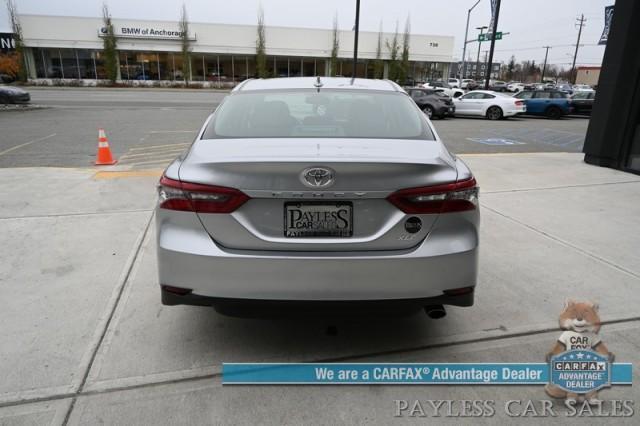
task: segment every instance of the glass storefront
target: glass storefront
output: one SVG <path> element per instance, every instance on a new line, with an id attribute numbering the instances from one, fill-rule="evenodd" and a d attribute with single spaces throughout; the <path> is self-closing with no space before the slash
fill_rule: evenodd
<path id="1" fill-rule="evenodd" d="M 186 80 L 206 82 L 221 86 L 227 86 L 256 76 L 255 56 L 190 53 L 190 72 L 183 76 L 182 55 L 177 52 L 127 51 L 122 49 L 118 54 L 120 76 L 122 80 L 157 80 L 182 81 Z M 101 50 L 42 48 L 32 48 L 35 67 L 36 78 L 62 79 L 106 79 L 103 57 Z M 326 75 L 329 59 L 323 58 L 268 56 L 266 63 L 269 76 L 279 77 L 322 76 Z M 448 71 L 448 64 L 435 62 L 411 62 L 407 78 L 417 81 L 445 78 Z M 356 70 L 357 77 L 372 78 L 374 74 L 374 60 L 359 60 Z M 351 60 L 342 58 L 337 63 L 336 75 L 349 77 L 353 75 L 353 65 Z"/>

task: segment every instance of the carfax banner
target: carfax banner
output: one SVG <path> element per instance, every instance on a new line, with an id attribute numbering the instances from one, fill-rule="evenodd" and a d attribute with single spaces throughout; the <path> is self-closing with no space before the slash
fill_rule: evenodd
<path id="1" fill-rule="evenodd" d="M 576 358 L 571 358 L 577 362 L 562 361 L 562 365 L 558 363 L 375 363 L 224 363 L 222 383 L 227 385 L 238 384 L 406 384 L 441 385 L 525 385 L 555 383 L 562 380 L 563 388 L 586 390 L 600 388 L 603 384 L 632 385 L 632 365 L 628 363 L 610 363 L 600 358 L 591 363 L 581 362 Z M 589 351 L 585 351 L 585 360 Z"/>

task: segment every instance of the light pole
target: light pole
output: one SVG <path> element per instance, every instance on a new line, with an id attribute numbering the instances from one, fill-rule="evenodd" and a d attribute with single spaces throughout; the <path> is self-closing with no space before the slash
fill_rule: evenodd
<path id="1" fill-rule="evenodd" d="M 477 53 L 476 68 L 475 77 L 476 81 L 478 79 L 479 65 L 479 61 L 481 44 L 480 37 L 478 40 L 478 48 Z M 484 30 L 488 28 L 487 26 L 482 26 L 480 27 L 476 27 L 476 29 L 480 30 L 480 35 L 482 35 Z"/>
<path id="2" fill-rule="evenodd" d="M 353 68 L 352 78 L 356 78 L 358 47 L 359 23 L 360 0 L 356 0 L 356 7 L 355 24 L 354 45 Z"/>
<path id="3" fill-rule="evenodd" d="M 495 0 L 494 16 L 493 23 L 493 27 L 490 32 L 491 34 L 491 38 L 489 54 L 488 63 L 489 69 L 491 70 L 493 61 L 495 44 L 498 25 L 499 15 L 501 4 L 501 0 Z M 490 83 L 491 72 L 489 72 L 485 77 L 484 89 L 487 90 L 489 89 L 489 81 Z"/>
<path id="4" fill-rule="evenodd" d="M 469 9 L 468 9 L 466 25 L 464 41 L 463 46 L 462 63 L 461 72 L 460 78 L 461 80 L 465 78 L 466 64 L 466 46 L 470 41 L 467 40 L 468 34 L 470 15 L 471 11 L 478 5 L 481 0 L 477 0 L 475 4 Z"/>

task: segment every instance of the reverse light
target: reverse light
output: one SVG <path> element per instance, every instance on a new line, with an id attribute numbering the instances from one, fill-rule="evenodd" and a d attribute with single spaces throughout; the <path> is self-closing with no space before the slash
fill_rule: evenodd
<path id="1" fill-rule="evenodd" d="M 477 209 L 478 203 L 478 194 L 479 190 L 475 178 L 473 178 L 457 182 L 425 187 L 411 188 L 397 191 L 388 196 L 387 200 L 405 213 L 410 214 L 432 214 L 456 212 L 468 211 Z"/>
<path id="2" fill-rule="evenodd" d="M 160 180 L 158 188 L 159 198 L 159 207 L 165 209 L 181 211 L 190 211 L 198 213 L 230 213 L 234 211 L 247 201 L 249 197 L 241 191 L 231 188 L 185 182 L 168 178 L 164 175 Z"/>

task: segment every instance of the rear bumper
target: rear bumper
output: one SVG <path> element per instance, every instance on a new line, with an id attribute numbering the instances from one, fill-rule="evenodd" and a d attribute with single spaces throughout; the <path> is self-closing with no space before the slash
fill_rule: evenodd
<path id="1" fill-rule="evenodd" d="M 474 287 L 464 294 L 456 295 L 443 295 L 431 298 L 411 299 L 380 300 L 340 301 L 307 301 L 223 298 L 211 297 L 194 294 L 179 295 L 161 288 L 161 299 L 163 305 L 173 306 L 178 305 L 209 306 L 213 307 L 220 313 L 231 316 L 254 317 L 266 316 L 323 314 L 340 315 L 360 314 L 364 313 L 387 314 L 402 313 L 420 310 L 427 306 L 446 305 L 468 307 L 474 305 Z"/>
<path id="2" fill-rule="evenodd" d="M 290 301 L 350 301 L 411 300 L 443 297 L 444 291 L 476 285 L 478 262 L 478 212 L 453 213 L 457 218 L 440 218 L 426 239 L 410 250 L 375 252 L 298 252 L 230 250 L 219 246 L 213 241 L 193 214 L 172 212 L 171 216 L 157 215 L 159 284 L 190 289 L 188 297 L 167 296 L 165 303 L 210 304 L 219 299 Z"/>
<path id="3" fill-rule="evenodd" d="M 453 105 L 448 105 L 440 107 L 439 107 L 436 112 L 437 117 L 438 116 L 454 116 L 455 114 L 455 106 Z"/>

